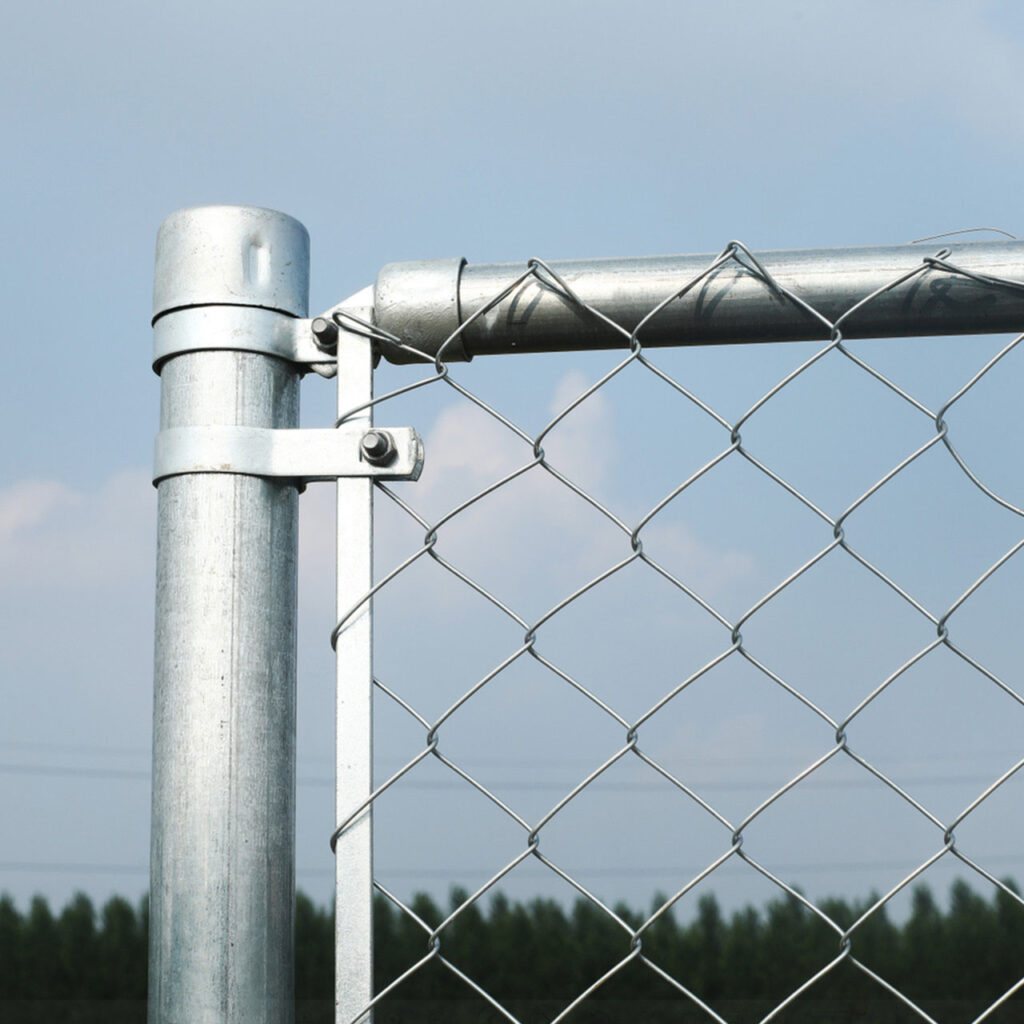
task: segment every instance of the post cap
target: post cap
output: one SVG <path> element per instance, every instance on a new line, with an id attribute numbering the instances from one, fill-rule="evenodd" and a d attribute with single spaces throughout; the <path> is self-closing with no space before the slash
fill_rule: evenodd
<path id="1" fill-rule="evenodd" d="M 167 217 L 159 227 L 156 249 L 153 310 L 153 321 L 176 309 L 206 305 L 240 305 L 271 309 L 296 317 L 307 317 L 309 284 L 309 235 L 302 223 L 285 214 L 260 207 L 219 205 L 181 209 Z"/>

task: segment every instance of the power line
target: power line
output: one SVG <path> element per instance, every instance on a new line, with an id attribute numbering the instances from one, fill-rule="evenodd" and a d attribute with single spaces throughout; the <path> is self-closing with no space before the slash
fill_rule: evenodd
<path id="1" fill-rule="evenodd" d="M 55 750 L 107 756 L 151 756 L 152 752 L 151 746 L 124 747 L 120 746 L 77 743 L 60 743 L 51 741 L 35 740 L 11 740 L 5 739 L 0 741 L 0 748 L 10 748 L 22 750 Z"/>
<path id="2" fill-rule="evenodd" d="M 128 864 L 55 862 L 47 863 L 12 861 L 14 862 L 0 862 L 0 871 L 15 873 L 58 873 L 91 874 L 148 874 L 150 865 Z"/>
<path id="3" fill-rule="evenodd" d="M 149 864 L 134 864 L 12 861 L 0 863 L 0 871 L 20 873 L 149 874 Z M 887 860 L 883 861 L 810 862 L 772 863 L 766 864 L 775 874 L 797 872 L 804 874 L 826 874 L 837 871 L 910 870 L 920 865 L 920 860 Z M 675 865 L 653 866 L 590 866 L 577 873 L 592 877 L 662 877 L 666 875 L 694 876 L 708 865 Z M 461 877 L 472 877 L 483 871 L 490 872 L 490 868 L 464 865 L 452 868 L 382 867 L 376 872 L 383 878 L 414 878 L 456 880 Z M 1018 853 L 978 857 L 983 866 L 1001 864 L 1022 865 L 1022 856 Z M 306 877 L 333 877 L 335 872 L 331 867 L 298 867 L 295 874 Z M 526 860 L 515 873 L 548 874 L 550 869 Z M 749 870 L 754 871 L 737 858 L 724 863 L 716 872 Z"/>
<path id="4" fill-rule="evenodd" d="M 33 765 L 0 763 L 0 773 L 34 776 L 139 780 L 151 780 L 151 773 L 145 770 L 57 766 L 51 765 Z"/>
<path id="5" fill-rule="evenodd" d="M 147 781 L 152 778 L 149 770 L 0 763 L 0 774 L 52 777 Z M 969 775 L 923 776 L 896 778 L 900 786 L 971 785 L 988 785 L 1000 776 L 1001 772 L 990 775 L 973 774 Z M 521 779 L 487 781 L 487 787 L 492 790 L 566 793 L 572 787 L 571 783 L 547 781 L 529 781 Z M 596 789 L 607 792 L 671 791 L 674 787 L 667 780 L 649 779 L 645 780 L 595 780 Z M 885 784 L 873 776 L 858 778 L 829 779 L 812 776 L 800 782 L 801 789 L 870 789 Z M 763 791 L 764 782 L 706 780 L 684 780 L 689 787 L 699 792 Z M 407 791 L 444 791 L 465 790 L 470 784 L 458 779 L 426 779 L 404 778 L 395 787 Z M 334 787 L 335 779 L 328 776 L 307 776 L 296 779 L 298 785 L 309 786 Z"/>
<path id="6" fill-rule="evenodd" d="M 22 750 L 46 750 L 81 753 L 92 756 L 133 756 L 150 758 L 152 754 L 152 746 L 122 746 L 78 743 L 64 743 L 42 740 L 24 740 L 0 739 L 0 747 Z M 986 748 L 982 751 L 946 753 L 946 762 L 970 760 L 982 754 L 987 757 L 1004 757 L 1018 759 L 1021 755 L 1020 747 Z M 534 757 L 529 763 L 541 767 L 573 769 L 590 767 L 590 762 L 580 757 Z M 679 758 L 678 762 L 696 765 L 737 764 L 735 755 L 701 755 Z M 515 769 L 521 765 L 522 761 L 507 757 L 472 756 L 473 767 L 502 766 Z M 749 766 L 785 766 L 793 764 L 791 757 L 765 756 L 742 758 L 742 764 Z M 333 756 L 325 754 L 300 757 L 298 763 L 333 763 Z M 895 763 L 906 764 L 926 763 L 927 759 L 916 758 Z"/>

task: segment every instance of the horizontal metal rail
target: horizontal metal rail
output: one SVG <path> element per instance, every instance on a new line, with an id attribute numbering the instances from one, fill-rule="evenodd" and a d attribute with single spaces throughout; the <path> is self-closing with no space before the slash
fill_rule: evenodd
<path id="1" fill-rule="evenodd" d="M 991 241 L 749 253 L 739 245 L 730 246 L 725 256 L 703 255 L 472 265 L 461 259 L 392 263 L 382 267 L 373 290 L 375 326 L 427 355 L 435 356 L 443 344 L 446 361 L 500 353 L 622 348 L 628 339 L 594 311 L 636 336 L 646 346 L 744 343 L 828 338 L 829 327 L 781 290 L 792 293 L 834 323 L 868 295 L 887 289 L 842 322 L 844 337 L 895 337 L 1024 331 L 1024 241 Z M 417 357 L 383 341 L 382 352 L 391 362 L 409 362 Z M 923 271 L 891 287 L 923 264 Z M 778 288 L 765 281 L 762 268 Z"/>

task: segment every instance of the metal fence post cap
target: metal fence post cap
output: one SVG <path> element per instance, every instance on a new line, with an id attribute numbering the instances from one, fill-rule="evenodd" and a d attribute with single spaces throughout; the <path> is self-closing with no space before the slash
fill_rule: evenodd
<path id="1" fill-rule="evenodd" d="M 284 213 L 257 207 L 222 205 L 187 208 L 171 214 L 162 222 L 157 236 L 153 307 L 153 321 L 172 310 L 203 305 L 241 305 L 271 309 L 296 317 L 307 317 L 309 282 L 309 235 L 304 225 Z"/>

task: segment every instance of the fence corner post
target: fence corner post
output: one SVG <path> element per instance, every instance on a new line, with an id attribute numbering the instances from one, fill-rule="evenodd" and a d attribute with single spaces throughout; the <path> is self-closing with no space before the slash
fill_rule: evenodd
<path id="1" fill-rule="evenodd" d="M 152 803 L 149 1024 L 288 1024 L 294 1017 L 295 699 L 298 492 L 294 482 L 226 472 L 186 472 L 159 481 Z M 161 429 L 213 426 L 298 427 L 300 368 L 263 343 L 308 310 L 309 243 L 305 227 L 281 213 L 252 207 L 212 206 L 177 211 L 162 223 L 157 240 L 153 323 L 165 354 L 157 368 L 161 378 Z"/>

